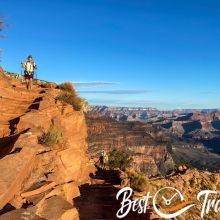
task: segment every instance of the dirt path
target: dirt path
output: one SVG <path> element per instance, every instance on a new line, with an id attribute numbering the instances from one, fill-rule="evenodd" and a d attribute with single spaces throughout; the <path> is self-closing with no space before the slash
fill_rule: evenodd
<path id="1" fill-rule="evenodd" d="M 80 217 L 80 220 L 116 220 L 116 214 L 120 206 L 120 201 L 116 201 L 116 195 L 119 189 L 118 187 L 121 182 L 118 171 L 112 171 L 106 170 L 106 171 L 99 169 L 96 174 L 93 178 L 91 186 L 88 184 L 81 186 L 80 190 L 81 196 L 75 199 L 74 202 L 75 205 L 78 209 Z M 122 219 L 131 220 L 145 220 L 149 219 L 149 214 L 144 215 L 140 215 L 135 213 L 130 213 L 130 215 Z"/>

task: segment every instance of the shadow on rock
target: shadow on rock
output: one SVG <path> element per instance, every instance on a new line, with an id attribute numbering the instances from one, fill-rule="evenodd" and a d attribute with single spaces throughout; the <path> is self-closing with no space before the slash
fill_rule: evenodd
<path id="1" fill-rule="evenodd" d="M 92 180 L 93 184 L 89 185 L 89 184 L 82 185 L 80 188 L 80 196 L 74 199 L 74 204 L 77 208 L 80 216 L 80 220 L 98 220 L 96 219 L 110 220 L 117 219 L 116 214 L 120 207 L 120 201 L 116 199 L 116 195 L 119 190 L 115 185 L 121 184 L 120 172 L 116 170 L 106 170 L 98 169 L 95 175 L 91 175 Z M 130 214 L 123 219 L 131 220 L 135 219 L 140 220 L 145 219 L 145 220 L 149 219 L 149 214 L 141 215 L 134 213 L 130 212 Z"/>

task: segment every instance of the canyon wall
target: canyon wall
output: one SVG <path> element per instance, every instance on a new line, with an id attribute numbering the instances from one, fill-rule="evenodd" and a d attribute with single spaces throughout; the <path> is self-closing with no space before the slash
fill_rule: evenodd
<path id="1" fill-rule="evenodd" d="M 87 155 L 87 127 L 83 112 L 74 110 L 70 105 L 66 105 L 56 100 L 61 91 L 59 89 L 41 88 L 45 86 L 36 85 L 32 91 L 27 91 L 21 81 L 13 78 L 9 79 L 1 70 L 0 107 L 1 105 L 0 126 L 0 167 L 1 171 L 0 176 L 0 219 L 21 219 L 27 214 L 30 218 L 28 219 L 58 219 L 62 220 L 75 219 L 79 218 L 77 210 L 74 206 L 73 202 L 73 198 L 80 196 L 79 186 L 90 182 L 89 174 L 95 170 Z M 39 142 L 39 138 L 46 134 L 51 129 L 60 134 L 60 140 L 53 145 L 49 145 Z"/>

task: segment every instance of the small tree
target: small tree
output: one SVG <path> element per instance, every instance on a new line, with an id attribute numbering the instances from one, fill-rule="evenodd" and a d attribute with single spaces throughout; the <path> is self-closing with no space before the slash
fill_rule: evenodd
<path id="1" fill-rule="evenodd" d="M 124 171 L 126 168 L 130 167 L 131 164 L 133 160 L 133 158 L 129 155 L 130 154 L 122 150 L 114 149 L 109 153 L 109 166 L 111 169 L 115 169 L 118 168 Z"/>

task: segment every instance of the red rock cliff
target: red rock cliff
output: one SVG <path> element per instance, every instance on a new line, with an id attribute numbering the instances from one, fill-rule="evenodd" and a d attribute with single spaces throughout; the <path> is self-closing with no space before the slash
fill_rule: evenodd
<path id="1" fill-rule="evenodd" d="M 34 219 L 60 219 L 64 220 L 73 219 L 78 219 L 78 214 L 75 208 L 72 200 L 80 194 L 78 186 L 90 181 L 89 177 L 89 173 L 93 171 L 93 166 L 91 165 L 87 155 L 87 128 L 83 112 L 79 111 L 74 111 L 70 105 L 64 105 L 60 102 L 56 102 L 55 98 L 61 91 L 57 89 L 48 89 L 37 86 L 29 93 L 19 80 L 5 76 L 1 68 L 0 73 L 1 78 L 0 97 L 1 114 L 0 115 L 0 165 L 0 204 L 1 214 L 0 219 L 21 219 L 26 213 Z M 51 146 L 43 144 L 39 144 L 39 137 L 51 127 L 56 128 L 62 135 L 60 142 Z M 6 212 L 8 206 L 16 208 L 14 211 Z"/>

